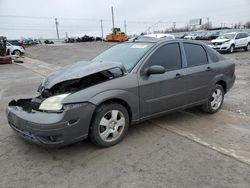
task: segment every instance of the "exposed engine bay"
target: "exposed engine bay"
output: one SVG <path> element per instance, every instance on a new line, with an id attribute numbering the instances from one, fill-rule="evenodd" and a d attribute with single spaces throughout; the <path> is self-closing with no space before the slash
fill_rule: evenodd
<path id="1" fill-rule="evenodd" d="M 56 84 L 52 87 L 49 89 L 44 88 L 41 83 L 38 89 L 39 94 L 38 96 L 31 99 L 20 99 L 16 101 L 14 100 L 9 103 L 10 106 L 14 106 L 18 108 L 22 109 L 28 112 L 36 111 L 40 111 L 39 108 L 40 104 L 46 99 L 50 97 L 62 94 L 69 93 L 73 93 L 81 90 L 101 83 L 110 80 L 123 76 L 125 74 L 123 70 L 119 68 L 116 68 L 118 67 L 107 70 L 106 70 L 89 75 L 79 79 L 65 80 L 67 81 L 60 82 Z"/>
<path id="2" fill-rule="evenodd" d="M 123 72 L 118 68 L 114 68 L 114 69 L 102 71 L 102 72 L 95 73 L 82 78 L 78 79 L 69 80 L 61 82 L 53 86 L 52 88 L 48 89 L 43 89 L 43 87 L 41 85 L 38 89 L 39 94 L 40 93 L 42 98 L 46 98 L 51 96 L 66 93 L 72 93 L 86 88 L 103 82 L 119 77 L 123 75 Z"/>

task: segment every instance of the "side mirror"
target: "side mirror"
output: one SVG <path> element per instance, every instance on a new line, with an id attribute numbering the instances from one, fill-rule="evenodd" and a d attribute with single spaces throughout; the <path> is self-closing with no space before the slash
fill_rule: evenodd
<path id="1" fill-rule="evenodd" d="M 147 75 L 156 74 L 162 74 L 166 72 L 165 68 L 162 66 L 158 65 L 154 65 L 148 68 L 146 68 L 145 72 Z"/>

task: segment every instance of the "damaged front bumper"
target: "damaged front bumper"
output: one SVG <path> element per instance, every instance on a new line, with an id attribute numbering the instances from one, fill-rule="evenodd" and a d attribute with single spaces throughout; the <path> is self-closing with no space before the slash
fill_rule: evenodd
<path id="1" fill-rule="evenodd" d="M 85 139 L 87 137 L 92 115 L 95 109 L 95 105 L 88 103 L 69 104 L 66 109 L 59 112 L 42 112 L 38 111 L 30 110 L 31 99 L 23 99 L 19 100 L 10 102 L 6 110 L 7 118 L 10 125 L 15 132 L 22 137 L 27 140 L 34 143 L 46 146 L 60 147 L 66 145 Z"/>

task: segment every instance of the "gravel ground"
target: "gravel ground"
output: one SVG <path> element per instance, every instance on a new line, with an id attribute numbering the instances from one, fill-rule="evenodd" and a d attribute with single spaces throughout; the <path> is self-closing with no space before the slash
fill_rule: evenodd
<path id="1" fill-rule="evenodd" d="M 114 45 L 116 43 L 98 42 L 88 42 L 84 43 L 80 43 L 70 44 L 70 43 L 58 45 L 39 45 L 31 47 L 26 48 L 26 55 L 31 58 L 38 59 L 45 62 L 63 66 L 71 63 L 83 60 L 89 60 L 96 56 L 98 54 L 110 47 Z"/>

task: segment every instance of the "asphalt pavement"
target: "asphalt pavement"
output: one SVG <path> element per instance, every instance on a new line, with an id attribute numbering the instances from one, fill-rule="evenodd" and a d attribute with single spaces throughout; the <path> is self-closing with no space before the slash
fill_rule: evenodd
<path id="1" fill-rule="evenodd" d="M 114 44 L 101 43 L 91 43 L 47 46 L 43 45 L 29 48 L 27 50 L 28 58 L 24 58 L 24 64 L 0 65 L 0 161 L 0 187 L 26 188 L 33 187 L 77 187 L 112 187 L 116 188 L 121 187 L 172 187 L 176 188 L 185 187 L 196 188 L 207 187 L 222 188 L 227 187 L 248 188 L 250 184 L 250 99 L 249 95 L 250 81 L 249 73 L 250 67 L 250 52 L 239 52 L 226 56 L 237 61 L 236 69 L 237 77 L 235 86 L 227 95 L 222 110 L 213 115 L 206 114 L 195 108 L 166 115 L 137 125 L 131 126 L 127 135 L 121 143 L 113 147 L 101 149 L 93 145 L 87 140 L 59 149 L 47 149 L 27 142 L 20 138 L 11 130 L 5 117 L 5 109 L 9 101 L 15 98 L 26 98 L 34 96 L 39 84 L 47 74 L 67 64 L 81 60 L 87 60 Z"/>

